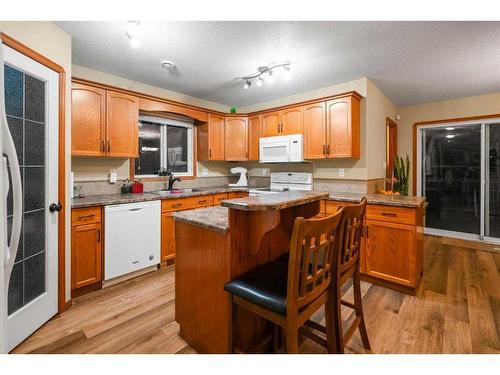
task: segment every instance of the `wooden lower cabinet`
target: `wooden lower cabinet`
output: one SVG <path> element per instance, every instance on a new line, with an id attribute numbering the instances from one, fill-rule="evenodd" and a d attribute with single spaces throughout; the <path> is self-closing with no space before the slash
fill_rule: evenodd
<path id="1" fill-rule="evenodd" d="M 421 278 L 423 267 L 423 207 L 409 208 L 368 204 L 367 208 L 364 233 L 361 244 L 360 255 L 360 271 L 371 282 L 379 282 L 385 286 L 391 287 L 403 291 L 414 293 Z M 340 206 L 353 204 L 355 203 L 327 200 L 321 206 L 325 216 L 335 213 Z"/>
<path id="2" fill-rule="evenodd" d="M 411 225 L 371 220 L 367 220 L 366 229 L 367 236 L 366 240 L 365 257 L 366 267 L 364 272 L 368 275 L 399 284 L 411 287 L 415 287 L 416 277 L 415 273 L 416 271 L 416 227 Z"/>
<path id="3" fill-rule="evenodd" d="M 72 210 L 71 253 L 71 287 L 72 291 L 93 285 L 99 286 L 102 281 L 103 250 L 102 241 L 103 232 L 102 229 L 102 223 L 100 213 L 101 207 L 87 209 L 87 208 Z M 83 220 L 88 220 L 88 223 L 82 223 Z"/>
<path id="4" fill-rule="evenodd" d="M 172 213 L 162 213 L 161 220 L 161 260 L 162 262 L 170 260 L 175 257 L 175 221 Z"/>

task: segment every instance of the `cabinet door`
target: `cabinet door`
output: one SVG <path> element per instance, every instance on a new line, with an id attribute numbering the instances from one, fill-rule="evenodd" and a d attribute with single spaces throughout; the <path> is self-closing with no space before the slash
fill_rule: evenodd
<path id="1" fill-rule="evenodd" d="M 72 88 L 72 156 L 105 156 L 105 143 L 106 97 L 106 91 L 95 87 L 73 83 Z"/>
<path id="2" fill-rule="evenodd" d="M 226 140 L 225 147 L 225 160 L 232 161 L 242 161 L 248 159 L 248 142 L 247 119 L 246 117 L 225 117 L 225 136 Z"/>
<path id="3" fill-rule="evenodd" d="M 365 271 L 368 275 L 400 284 L 413 287 L 415 286 L 416 233 L 416 227 L 409 225 L 370 220 L 367 220 L 366 259 Z"/>
<path id="4" fill-rule="evenodd" d="M 327 142 L 326 137 L 327 134 L 326 125 L 325 102 L 321 102 L 305 106 L 304 109 L 304 159 L 321 159 L 326 157 L 326 146 Z"/>
<path id="5" fill-rule="evenodd" d="M 359 100 L 351 96 L 327 101 L 327 119 L 328 141 L 328 157 L 333 158 L 359 158 L 360 131 L 359 110 Z"/>
<path id="6" fill-rule="evenodd" d="M 72 245 L 71 249 L 72 257 L 72 265 L 71 269 L 72 277 L 72 289 L 75 289 L 103 281 L 102 280 L 102 264 L 101 223 L 88 224 L 75 226 L 72 227 L 71 239 Z"/>
<path id="7" fill-rule="evenodd" d="M 208 135 L 208 160 L 224 160 L 225 156 L 225 128 L 224 117 L 219 115 L 209 114 Z"/>
<path id="8" fill-rule="evenodd" d="M 138 97 L 111 91 L 107 91 L 107 116 L 106 141 L 107 155 L 114 157 L 138 157 Z"/>
<path id="9" fill-rule="evenodd" d="M 280 135 L 280 128 L 281 124 L 280 117 L 280 112 L 274 112 L 266 113 L 262 115 L 262 136 L 265 137 L 275 136 Z"/>
<path id="10" fill-rule="evenodd" d="M 249 117 L 248 121 L 249 121 L 248 125 L 249 131 L 248 129 L 249 139 L 248 144 L 249 144 L 248 160 L 252 160 L 259 161 L 259 141 L 261 134 L 261 116 L 259 115 Z"/>
<path id="11" fill-rule="evenodd" d="M 172 213 L 164 213 L 161 217 L 161 261 L 166 261 L 171 259 L 175 257 L 175 221 Z"/>
<path id="12" fill-rule="evenodd" d="M 295 107 L 291 108 L 281 111 L 281 129 L 280 135 L 301 134 L 303 133 L 303 106 L 298 106 L 300 107 Z"/>

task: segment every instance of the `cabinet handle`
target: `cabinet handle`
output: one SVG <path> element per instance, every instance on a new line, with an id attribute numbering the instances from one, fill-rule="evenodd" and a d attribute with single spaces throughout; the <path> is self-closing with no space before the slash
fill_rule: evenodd
<path id="1" fill-rule="evenodd" d="M 323 153 L 326 157 L 326 145 L 323 145 Z"/>
<path id="2" fill-rule="evenodd" d="M 174 205 L 173 203 L 172 208 L 176 208 L 182 206 L 182 203 L 177 203 L 175 204 Z"/>
<path id="3" fill-rule="evenodd" d="M 365 237 L 368 238 L 369 236 L 369 226 L 368 225 L 364 228 L 366 228 L 366 233 Z"/>
<path id="4" fill-rule="evenodd" d="M 211 149 L 209 149 L 209 157 L 211 157 Z"/>
<path id="5" fill-rule="evenodd" d="M 95 217 L 95 214 L 86 214 L 88 215 L 83 215 L 79 216 L 79 219 L 82 219 Z"/>
<path id="6" fill-rule="evenodd" d="M 101 242 L 101 233 L 100 228 L 97 232 L 97 242 Z"/>
<path id="7" fill-rule="evenodd" d="M 203 200 L 198 201 L 198 204 L 202 204 L 207 202 L 207 199 Z"/>
<path id="8" fill-rule="evenodd" d="M 101 141 L 102 152 L 105 152 L 106 151 L 105 146 L 105 142 L 106 141 L 102 140 Z"/>
<path id="9" fill-rule="evenodd" d="M 381 212 L 382 217 L 383 216 L 390 217 L 395 217 L 398 215 L 395 213 L 385 212 Z"/>
<path id="10" fill-rule="evenodd" d="M 327 155 L 331 154 L 330 153 L 330 146 L 328 143 L 327 148 Z"/>

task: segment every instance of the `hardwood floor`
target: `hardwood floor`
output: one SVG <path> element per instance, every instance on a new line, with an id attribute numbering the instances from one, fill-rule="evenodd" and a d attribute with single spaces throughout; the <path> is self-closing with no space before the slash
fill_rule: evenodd
<path id="1" fill-rule="evenodd" d="M 363 284 L 363 301 L 368 332 L 373 353 L 500 353 L 500 253 L 488 251 L 494 246 L 445 238 L 426 236 L 424 250 L 424 276 L 415 297 L 366 283 Z M 179 328 L 174 319 L 174 268 L 169 267 L 108 288 L 97 291 L 78 298 L 73 306 L 61 315 L 52 319 L 15 349 L 12 353 L 195 353 L 177 334 Z M 357 332 L 347 346 L 346 353 L 365 353 L 360 338 Z M 324 353 L 324 349 L 307 338 L 300 347 L 302 353 Z M 343 314 L 346 320 L 353 319 L 351 311 L 345 307 Z M 315 317 L 316 322 L 323 320 L 323 313 L 319 312 Z M 352 292 L 351 288 L 346 287 L 347 299 Z"/>

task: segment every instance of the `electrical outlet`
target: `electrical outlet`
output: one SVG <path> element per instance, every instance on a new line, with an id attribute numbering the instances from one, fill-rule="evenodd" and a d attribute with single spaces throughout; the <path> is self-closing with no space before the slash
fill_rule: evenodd
<path id="1" fill-rule="evenodd" d="M 202 171 L 202 176 L 208 176 L 208 170 L 207 168 L 203 168 Z"/>
<path id="2" fill-rule="evenodd" d="M 344 169 L 342 168 L 340 168 L 339 171 L 339 177 L 344 177 L 345 173 Z"/>

